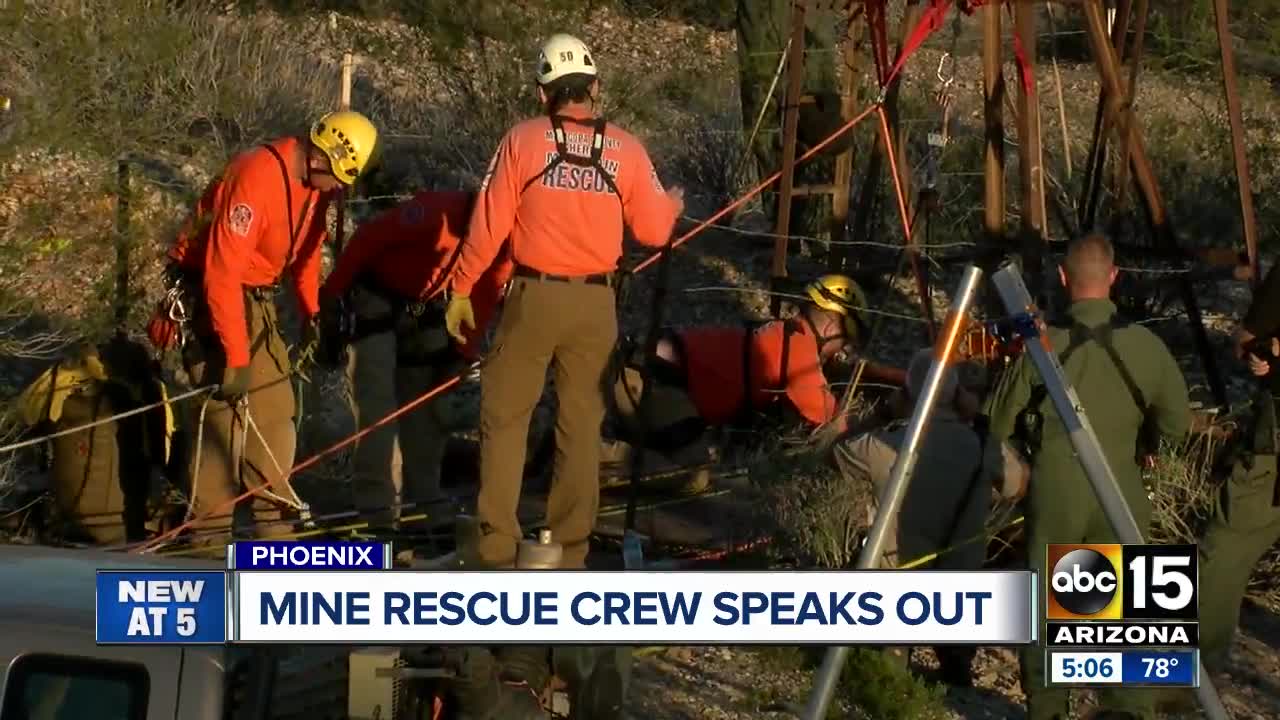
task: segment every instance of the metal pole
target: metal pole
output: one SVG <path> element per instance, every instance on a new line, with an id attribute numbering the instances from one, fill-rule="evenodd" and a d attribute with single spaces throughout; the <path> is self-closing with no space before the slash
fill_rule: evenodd
<path id="1" fill-rule="evenodd" d="M 1214 0 L 1217 34 L 1220 47 L 1223 81 L 1231 132 L 1235 169 L 1237 180 L 1242 222 L 1248 259 L 1254 284 L 1260 283 L 1261 279 L 1258 257 L 1257 234 L 1248 161 L 1245 143 L 1240 99 L 1237 85 L 1231 34 L 1230 33 L 1227 0 Z"/>
<path id="2" fill-rule="evenodd" d="M 780 288 L 780 281 L 787 276 L 787 253 L 793 195 L 799 105 L 803 79 L 805 44 L 805 15 L 807 0 L 792 0 L 792 23 L 787 72 L 787 84 L 784 103 L 783 134 L 783 150 L 777 219 L 775 228 L 776 238 L 772 263 L 773 290 Z M 778 316 L 781 308 L 781 296 L 775 293 L 771 299 L 771 315 Z"/>
<path id="3" fill-rule="evenodd" d="M 1068 382 L 1056 355 L 1047 345 L 1047 336 L 1042 335 L 1043 323 L 1036 315 L 1038 311 L 1016 267 L 1008 264 L 992 277 L 1008 313 L 1017 316 L 1030 313 L 1035 322 L 1033 336 L 1025 338 L 1024 347 L 1045 384 L 1046 390 L 1068 434 L 1069 439 L 1112 528 L 1121 543 L 1142 545 L 1145 541 L 1142 531 L 1126 501 L 1107 458 L 1074 390 Z M 1200 662 L 1201 682 L 1196 692 L 1206 715 L 1213 720 L 1227 720 L 1226 712 L 1207 672 Z"/>
<path id="4" fill-rule="evenodd" d="M 935 356 L 916 404 L 886 487 L 879 500 L 875 521 L 857 562 L 857 569 L 871 569 L 878 565 L 891 518 L 897 514 L 905 495 L 917 458 L 917 451 L 935 404 L 943 373 L 959 341 L 983 272 L 976 265 L 969 265 L 957 292 L 944 329 L 935 346 Z M 805 720 L 824 720 L 848 652 L 848 647 L 838 646 L 828 649 L 805 708 L 801 716 Z"/>

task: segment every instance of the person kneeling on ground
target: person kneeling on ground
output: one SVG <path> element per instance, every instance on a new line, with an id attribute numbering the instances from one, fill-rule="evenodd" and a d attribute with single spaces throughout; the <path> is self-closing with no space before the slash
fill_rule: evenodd
<path id="1" fill-rule="evenodd" d="M 477 327 L 467 328 L 462 342 L 451 339 L 446 329 L 444 291 L 452 275 L 476 197 L 474 192 L 425 191 L 359 226 L 320 291 L 327 364 L 342 364 L 342 347 L 350 341 L 354 351 L 345 363 L 352 392 L 352 409 L 359 429 L 365 429 L 463 370 L 466 363 L 478 359 L 478 345 L 502 298 L 503 288 L 514 269 L 505 248 L 477 282 L 472 297 Z M 394 524 L 403 505 L 433 503 L 441 498 L 441 474 L 451 421 L 448 398 L 435 397 L 363 437 L 356 446 L 353 490 L 356 509 L 371 514 L 374 524 Z M 351 319 L 348 330 L 336 325 L 344 315 Z"/>
<path id="2" fill-rule="evenodd" d="M 933 412 L 917 451 L 918 458 L 898 515 L 891 520 L 879 567 L 890 568 L 938 553 L 937 558 L 921 566 L 932 569 L 975 570 L 983 566 L 986 549 L 985 523 L 990 513 L 993 487 L 1005 498 L 1015 499 L 1025 494 L 1029 476 L 1028 466 L 1006 442 L 987 442 L 983 419 L 973 424 L 967 419 L 978 401 L 960 385 L 955 367 L 944 367 Z M 907 419 L 922 391 L 934 356 L 932 348 L 918 350 L 908 366 L 907 382 L 897 401 L 898 418 L 882 428 L 844 439 L 834 446 L 834 459 L 846 480 L 869 479 L 878 499 L 884 491 L 906 434 Z M 974 646 L 940 646 L 935 648 L 947 683 L 966 687 L 971 684 L 970 666 L 977 652 Z M 906 662 L 906 653 L 899 649 L 890 650 Z"/>
<path id="3" fill-rule="evenodd" d="M 617 436 L 633 446 L 641 444 L 668 457 L 708 452 L 705 438 L 710 427 L 748 422 L 758 412 L 781 406 L 792 409 L 813 426 L 835 423 L 841 435 L 848 427 L 823 373 L 823 366 L 840 353 L 859 346 L 866 338 L 865 297 L 855 282 L 844 275 L 825 275 L 805 287 L 809 300 L 798 315 L 789 319 L 768 321 L 754 326 L 705 326 L 665 330 L 658 340 L 656 358 L 646 358 L 642 346 L 623 347 L 619 359 L 622 365 L 613 375 L 611 395 Z M 686 491 L 696 492 L 704 490 L 710 474 L 700 473 Z"/>

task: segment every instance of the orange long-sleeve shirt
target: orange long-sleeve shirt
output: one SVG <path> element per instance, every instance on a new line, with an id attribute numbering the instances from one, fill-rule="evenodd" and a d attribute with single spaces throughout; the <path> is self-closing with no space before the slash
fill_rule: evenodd
<path id="1" fill-rule="evenodd" d="M 579 167 L 564 161 L 529 185 L 557 154 L 550 118 L 543 116 L 520 122 L 506 134 L 493 157 L 472 217 L 452 287 L 454 293 L 467 296 L 484 270 L 490 266 L 504 240 L 510 238 L 513 262 L 549 274 L 576 276 L 614 271 L 621 256 L 624 222 L 639 243 L 652 247 L 665 246 L 677 218 L 677 205 L 667 197 L 646 150 L 634 136 L 611 124 L 606 127 L 601 163 L 612 176 L 621 196 L 619 200 L 593 167 Z M 565 119 L 568 150 L 575 155 L 589 156 L 593 135 L 592 125 Z M 590 115 L 579 115 L 575 119 L 590 122 Z"/>
<path id="2" fill-rule="evenodd" d="M 793 322 L 785 372 L 783 366 L 784 321 L 772 321 L 755 329 L 750 340 L 751 408 L 763 409 L 780 401 L 783 395 L 805 420 L 816 426 L 831 421 L 837 412 L 838 402 L 828 387 L 818 355 L 817 340 L 807 322 Z M 738 416 L 744 405 L 744 344 L 748 330 L 742 327 L 696 327 L 680 331 L 689 394 L 702 417 L 710 424 L 726 424 Z"/>
<path id="3" fill-rule="evenodd" d="M 317 313 L 321 250 L 326 234 L 326 214 L 332 196 L 310 189 L 290 173 L 286 174 L 270 151 L 261 146 L 239 154 L 229 162 L 221 177 L 211 183 L 181 230 L 169 255 L 182 269 L 202 275 L 203 292 L 214 332 L 223 347 L 228 367 L 244 367 L 250 363 L 250 346 L 244 302 L 244 288 L 268 286 L 277 283 L 287 268 L 291 270 L 300 307 L 308 317 Z M 293 137 L 270 142 L 287 164 L 298 150 L 299 141 Z M 296 244 L 290 236 L 290 217 L 297 232 Z"/>
<path id="4" fill-rule="evenodd" d="M 381 289 L 407 300 L 427 300 L 441 292 L 456 266 L 457 252 L 469 220 L 474 193 L 459 191 L 421 191 L 409 200 L 361 224 L 351 238 L 320 291 L 328 297 L 338 297 L 347 292 L 359 276 L 366 275 Z M 458 348 L 469 359 L 476 358 L 479 341 L 497 310 L 504 287 L 515 269 L 504 246 L 492 265 L 486 269 L 475 286 L 471 297 L 477 327 L 466 331 L 466 342 Z"/>

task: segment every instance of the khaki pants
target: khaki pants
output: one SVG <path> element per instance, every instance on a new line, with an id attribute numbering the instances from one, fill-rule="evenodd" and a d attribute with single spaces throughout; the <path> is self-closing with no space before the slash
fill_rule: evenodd
<path id="1" fill-rule="evenodd" d="M 214 513 L 193 525 L 198 531 L 242 529 L 252 536 L 267 537 L 291 533 L 290 523 L 281 522 L 281 509 L 300 502 L 288 479 L 281 476 L 293 467 L 296 447 L 295 406 L 287 348 L 278 330 L 276 308 L 271 300 L 245 299 L 251 350 L 249 391 L 246 403 L 237 408 L 208 396 L 198 396 L 186 403 L 187 427 L 191 429 L 191 495 L 196 516 Z M 206 331 L 188 345 L 184 359 L 193 386 L 220 384 L 226 360 L 218 342 Z M 235 523 L 226 505 L 249 488 L 259 490 L 251 505 L 242 501 L 235 506 Z M 201 438 L 195 438 L 201 426 L 200 415 L 206 400 Z"/>
<path id="2" fill-rule="evenodd" d="M 441 470 L 451 422 L 448 399 L 437 396 L 366 435 L 356 445 L 354 456 L 355 471 L 352 488 L 356 509 L 373 513 L 375 523 L 392 523 L 400 515 L 397 504 L 420 503 L 438 498 L 441 493 Z M 398 343 L 407 340 L 388 330 L 354 342 L 347 369 L 351 390 L 352 410 L 358 429 L 366 428 L 419 397 L 450 377 L 456 368 L 440 366 L 412 365 L 397 362 Z M 365 290 L 358 290 L 351 295 L 358 316 L 371 318 L 391 313 L 391 307 L 387 300 Z M 440 329 L 445 344 L 449 341 Z"/>
<path id="3" fill-rule="evenodd" d="M 556 453 L 546 519 L 554 540 L 564 547 L 563 568 L 583 568 L 599 505 L 600 430 L 605 411 L 604 376 L 617 336 L 615 301 L 612 287 L 574 282 L 562 282 L 516 277 L 508 293 L 492 349 L 481 374 L 480 485 L 477 512 L 481 533 L 478 549 L 481 563 L 496 567 L 512 565 L 522 533 L 517 515 L 525 462 L 530 419 L 543 391 L 548 364 L 553 367 L 558 408 L 555 431 Z"/>

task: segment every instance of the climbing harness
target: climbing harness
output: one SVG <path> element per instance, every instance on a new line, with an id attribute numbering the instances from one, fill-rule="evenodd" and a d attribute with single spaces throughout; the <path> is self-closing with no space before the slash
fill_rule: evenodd
<path id="1" fill-rule="evenodd" d="M 607 120 L 602 117 L 586 120 L 557 115 L 553 113 L 548 116 L 551 124 L 556 150 L 555 156 L 536 174 L 525 182 L 521 189 L 521 194 L 536 182 L 544 179 L 563 162 L 577 167 L 594 169 L 599 178 L 618 199 L 621 207 L 622 196 L 611 173 L 604 167 L 602 156 L 605 143 Z M 564 128 L 565 121 L 589 127 L 593 130 L 589 155 L 583 155 L 570 152 L 568 145 L 568 136 Z"/>
<path id="2" fill-rule="evenodd" d="M 324 458 L 356 442 L 369 433 L 385 425 L 458 384 L 480 367 L 481 362 L 470 363 L 464 371 L 449 378 L 409 402 L 394 410 L 364 430 L 359 431 L 300 462 L 291 469 L 290 474 L 294 474 L 315 464 Z M 678 247 L 713 225 L 751 200 L 779 178 L 782 173 L 776 172 L 762 180 L 741 196 L 672 241 L 670 247 Z M 845 133 L 875 112 L 877 105 L 870 105 L 826 138 L 804 152 L 796 161 L 801 162 L 810 159 Z M 138 551 L 157 547 L 189 527 L 191 523 L 185 523 L 144 544 L 128 546 Z M 658 261 L 662 253 L 655 253 L 631 269 L 631 273 L 639 272 Z M 252 493 L 244 493 L 228 503 L 229 508 Z M 214 513 L 228 508 L 215 508 Z"/>

